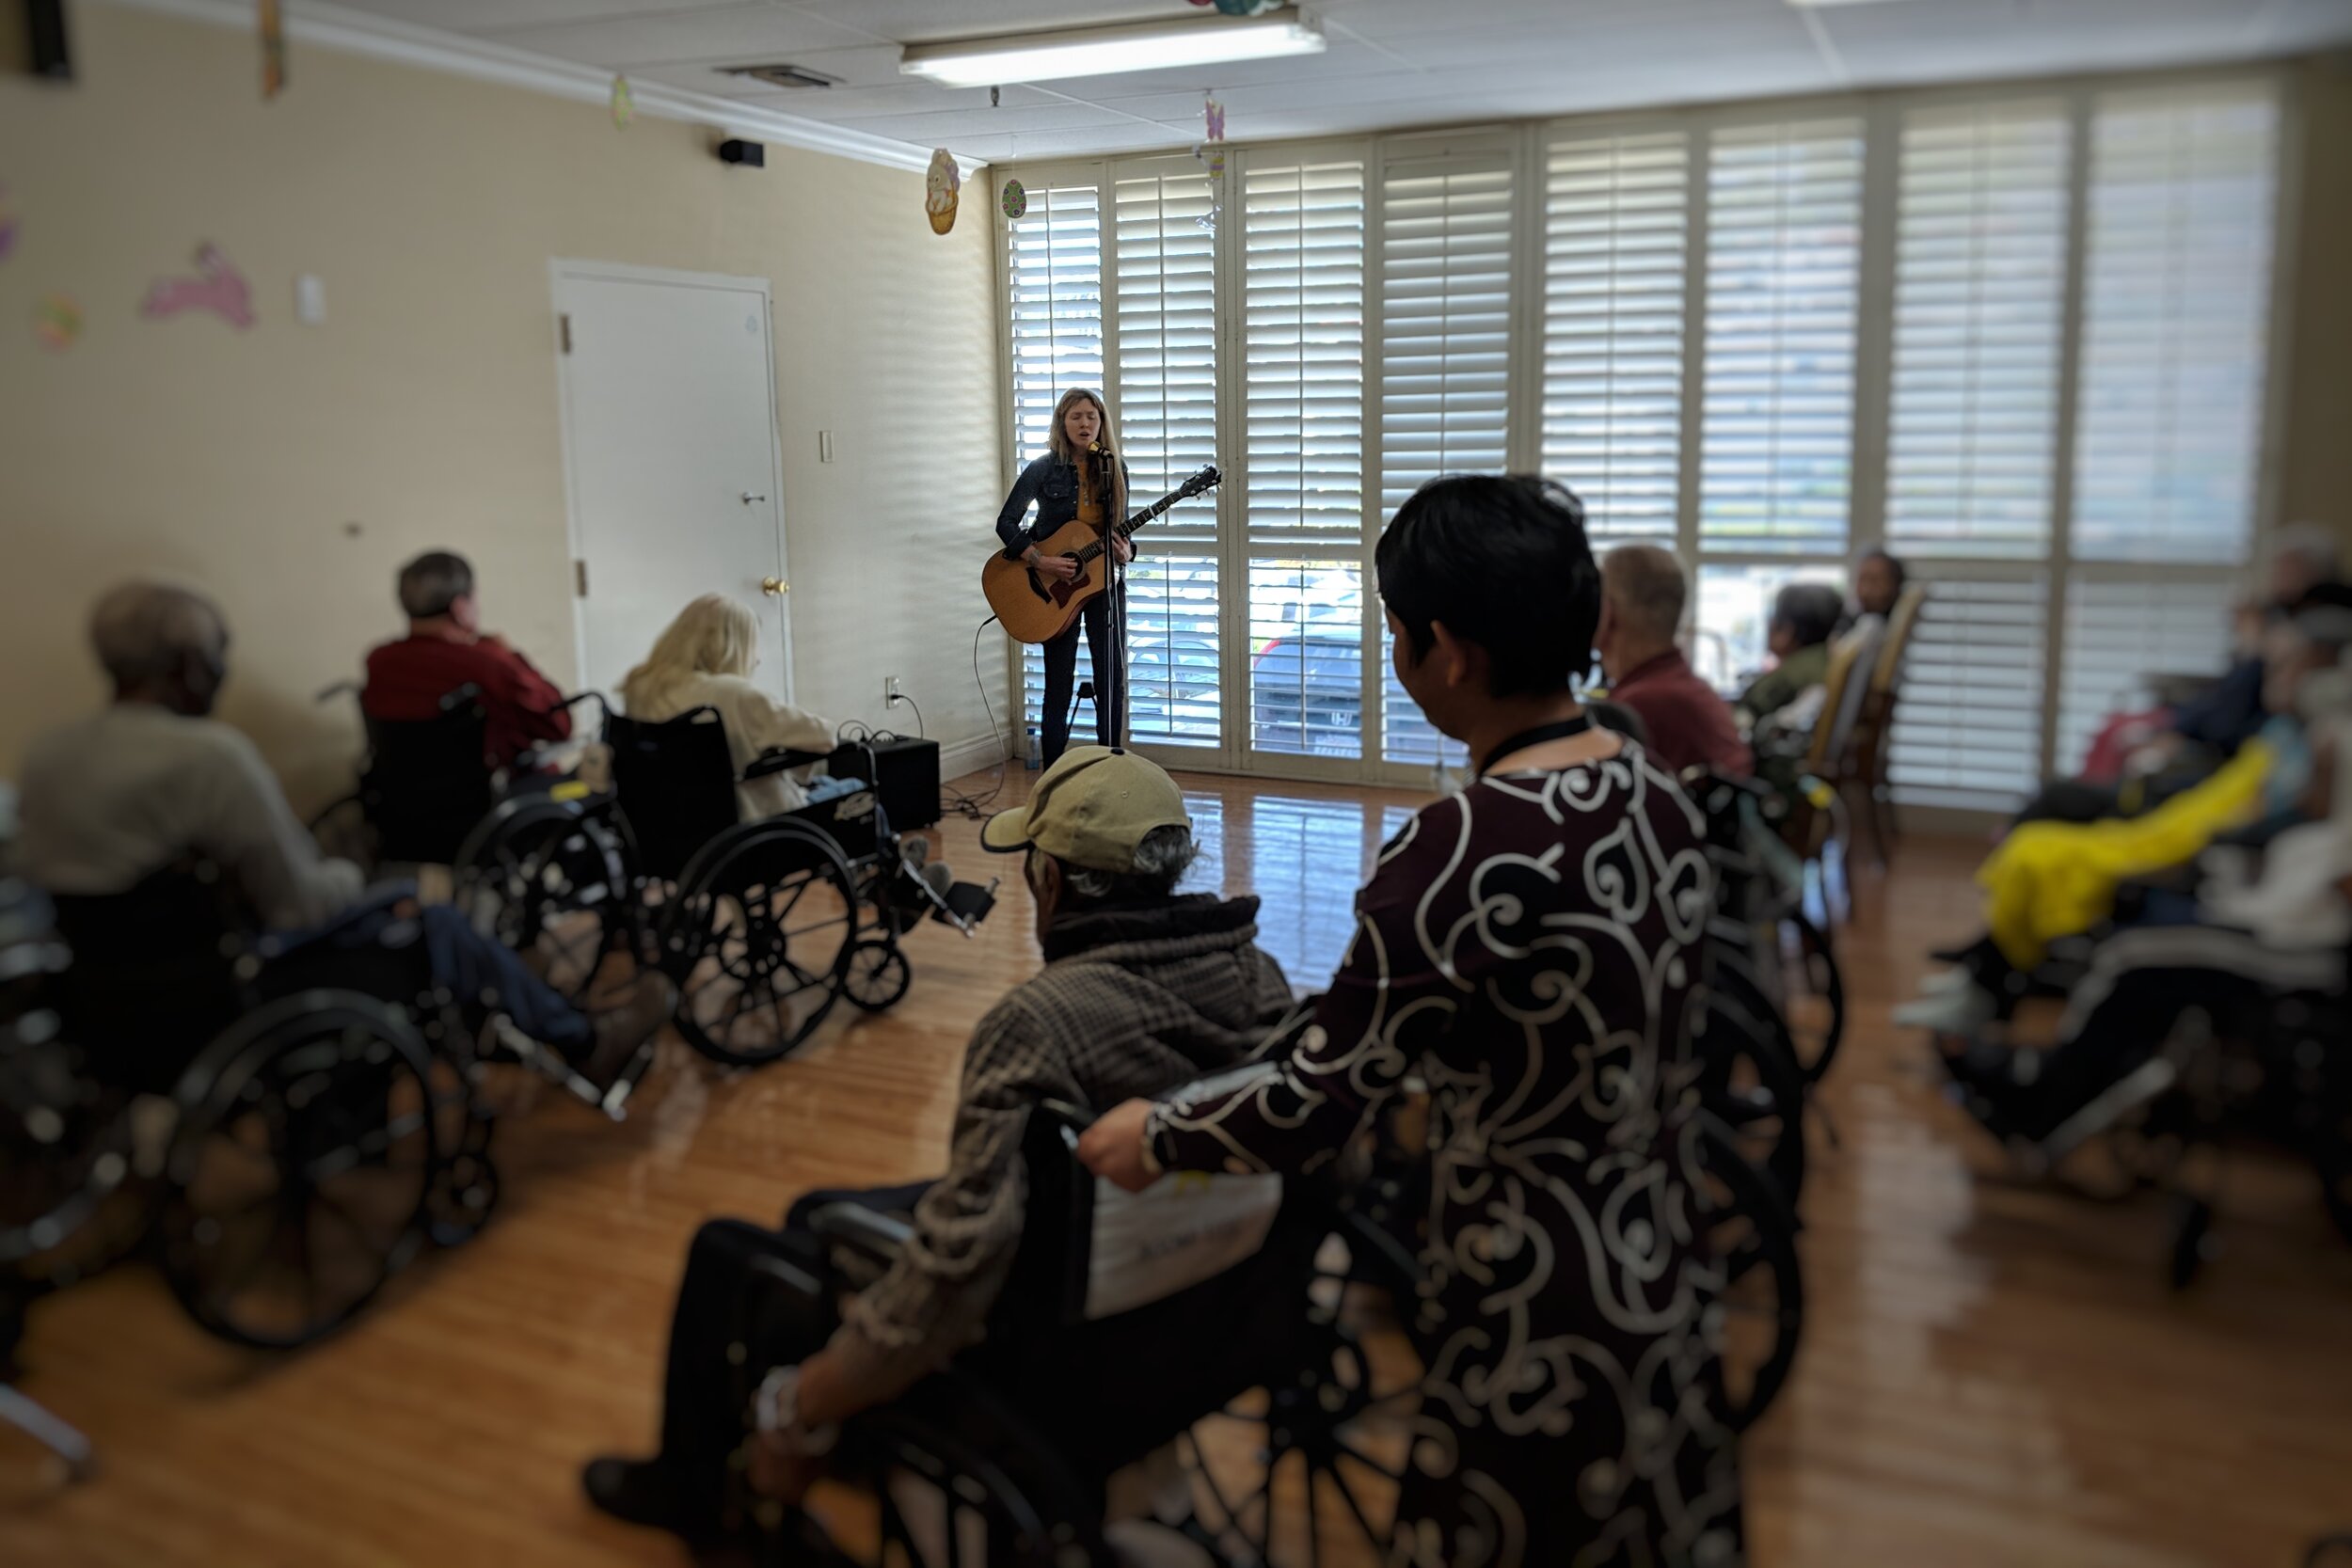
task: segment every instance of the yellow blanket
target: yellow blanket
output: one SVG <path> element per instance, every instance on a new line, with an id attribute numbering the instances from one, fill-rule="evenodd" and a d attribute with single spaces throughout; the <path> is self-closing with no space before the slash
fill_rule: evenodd
<path id="1" fill-rule="evenodd" d="M 2108 819 L 2090 824 L 2031 822 L 2012 832 L 1979 870 L 1978 880 L 1987 893 L 1987 927 L 2005 958 L 2023 971 L 2039 965 L 2053 940 L 2088 930 L 2111 911 L 2118 883 L 2187 863 L 2222 833 L 2253 821 L 2260 811 L 2264 784 L 2276 757 L 2270 746 L 2250 740 L 2213 777 L 2137 819 Z"/>

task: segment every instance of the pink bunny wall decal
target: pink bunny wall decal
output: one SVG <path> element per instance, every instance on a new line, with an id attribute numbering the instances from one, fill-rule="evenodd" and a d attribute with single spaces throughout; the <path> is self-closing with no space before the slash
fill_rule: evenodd
<path id="1" fill-rule="evenodd" d="M 141 315 L 159 319 L 190 310 L 210 310 L 241 330 L 254 324 L 248 283 L 214 245 L 206 244 L 197 253 L 198 277 L 162 279 L 151 286 L 142 304 Z"/>

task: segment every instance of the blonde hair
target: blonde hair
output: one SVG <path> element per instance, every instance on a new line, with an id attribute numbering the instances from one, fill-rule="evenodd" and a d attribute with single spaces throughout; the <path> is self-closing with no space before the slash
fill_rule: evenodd
<path id="1" fill-rule="evenodd" d="M 1055 407 L 1048 437 L 1049 450 L 1059 459 L 1079 467 L 1085 455 L 1072 446 L 1064 420 L 1070 408 L 1081 399 L 1092 403 L 1099 416 L 1101 427 L 1098 441 L 1115 454 L 1117 450 L 1110 413 L 1102 395 L 1089 388 L 1073 388 L 1062 395 Z M 1124 520 L 1127 500 L 1123 467 L 1115 461 L 1106 466 L 1108 485 L 1104 514 L 1108 525 Z"/>
<path id="2" fill-rule="evenodd" d="M 691 601 L 658 638 L 645 661 L 629 672 L 619 689 L 626 711 L 633 717 L 646 717 L 665 707 L 682 687 L 696 675 L 749 676 L 756 661 L 759 628 L 756 615 L 742 604 L 723 594 L 709 594 Z"/>

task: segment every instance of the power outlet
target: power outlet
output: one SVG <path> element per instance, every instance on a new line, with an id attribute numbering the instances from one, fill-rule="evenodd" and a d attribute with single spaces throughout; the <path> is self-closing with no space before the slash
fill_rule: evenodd
<path id="1" fill-rule="evenodd" d="M 885 706 L 894 706 L 903 699 L 902 679 L 895 674 L 884 677 Z"/>

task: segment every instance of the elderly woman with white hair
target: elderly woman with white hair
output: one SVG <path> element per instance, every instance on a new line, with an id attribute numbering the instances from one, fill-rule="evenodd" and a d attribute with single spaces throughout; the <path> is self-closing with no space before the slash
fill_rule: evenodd
<path id="1" fill-rule="evenodd" d="M 751 680 L 758 663 L 759 626 L 754 612 L 734 599 L 713 593 L 691 601 L 658 638 L 645 661 L 628 673 L 619 690 L 628 718 L 660 723 L 707 707 L 719 715 L 738 776 L 763 752 L 780 750 L 828 752 L 834 748 L 835 731 L 831 721 L 771 696 Z M 739 816 L 744 822 L 765 819 L 862 786 L 859 780 L 824 778 L 822 764 L 742 781 L 737 787 Z"/>

